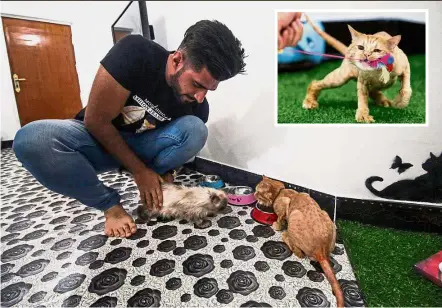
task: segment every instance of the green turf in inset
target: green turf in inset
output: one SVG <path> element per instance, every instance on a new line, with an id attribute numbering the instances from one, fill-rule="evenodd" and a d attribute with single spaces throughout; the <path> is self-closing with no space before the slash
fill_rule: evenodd
<path id="1" fill-rule="evenodd" d="M 320 95 L 318 100 L 320 108 L 312 110 L 306 110 L 302 108 L 302 103 L 305 97 L 306 91 L 309 84 L 312 80 L 320 80 L 335 69 L 340 66 L 341 61 L 330 61 L 321 64 L 312 69 L 298 72 L 287 72 L 278 74 L 278 123 L 294 123 L 298 124 L 309 123 L 331 123 L 338 124 L 342 123 L 357 124 L 355 117 L 357 106 L 357 90 L 355 81 L 350 81 L 346 84 L 338 88 L 323 90 Z M 413 92 L 408 108 L 402 109 L 386 108 L 369 103 L 370 113 L 375 118 L 375 124 L 384 123 L 425 124 L 426 101 L 425 82 L 425 55 L 413 55 L 408 57 L 411 67 L 411 85 Z M 392 87 L 382 92 L 392 101 L 400 89 L 400 83 L 398 80 Z"/>

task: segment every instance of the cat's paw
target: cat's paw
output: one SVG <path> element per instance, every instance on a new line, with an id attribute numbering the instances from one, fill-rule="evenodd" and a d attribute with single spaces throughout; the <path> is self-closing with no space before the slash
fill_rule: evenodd
<path id="1" fill-rule="evenodd" d="M 403 89 L 405 90 L 401 90 L 397 96 L 392 104 L 393 107 L 398 109 L 402 109 L 407 107 L 409 103 L 411 97 L 412 91 L 411 89 Z"/>
<path id="2" fill-rule="evenodd" d="M 375 122 L 375 121 L 371 115 L 369 115 L 369 110 L 367 109 L 357 109 L 355 118 L 357 122 L 362 123 L 370 123 Z"/>
<path id="3" fill-rule="evenodd" d="M 386 107 L 388 108 L 389 107 L 393 105 L 393 102 L 391 100 L 384 98 L 385 99 L 375 101 L 375 104 L 379 106 Z"/>
<path id="4" fill-rule="evenodd" d="M 306 98 L 303 102 L 302 107 L 305 109 L 314 109 L 319 107 L 317 106 L 319 106 L 317 101 L 313 99 Z"/>
<path id="5" fill-rule="evenodd" d="M 275 231 L 281 231 L 282 229 L 282 227 L 280 223 L 276 221 L 272 224 L 272 229 Z"/>

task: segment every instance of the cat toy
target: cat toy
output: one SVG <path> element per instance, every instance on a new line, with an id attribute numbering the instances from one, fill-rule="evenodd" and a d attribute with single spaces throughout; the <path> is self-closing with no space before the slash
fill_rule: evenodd
<path id="1" fill-rule="evenodd" d="M 219 189 L 225 186 L 225 184 L 221 178 L 219 176 L 215 175 L 205 175 L 207 176 L 203 176 L 199 181 L 199 186 L 212 188 L 217 189 Z"/>
<path id="2" fill-rule="evenodd" d="M 391 54 L 387 54 L 380 58 L 371 61 L 358 59 L 342 56 L 320 53 L 309 52 L 300 50 L 294 50 L 294 52 L 305 54 L 314 55 L 318 55 L 331 58 L 348 59 L 355 61 L 366 62 L 370 67 L 382 70 L 379 78 L 382 82 L 387 83 L 390 78 L 389 72 L 391 72 L 393 68 L 394 58 Z M 277 53 L 282 53 L 284 49 L 280 49 Z"/>

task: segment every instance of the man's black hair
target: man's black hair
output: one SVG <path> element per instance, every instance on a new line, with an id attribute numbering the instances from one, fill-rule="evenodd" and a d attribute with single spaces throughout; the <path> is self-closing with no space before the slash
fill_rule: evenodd
<path id="1" fill-rule="evenodd" d="M 205 67 L 215 80 L 222 81 L 233 77 L 239 73 L 245 73 L 245 65 L 244 61 L 245 55 L 241 42 L 236 38 L 228 27 L 219 21 L 202 20 L 193 25 L 186 30 L 183 40 L 178 49 L 183 51 L 186 60 L 189 61 L 193 69 L 198 72 Z"/>

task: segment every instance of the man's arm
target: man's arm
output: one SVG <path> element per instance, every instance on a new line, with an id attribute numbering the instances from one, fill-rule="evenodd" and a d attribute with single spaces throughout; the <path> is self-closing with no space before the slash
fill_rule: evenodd
<path id="1" fill-rule="evenodd" d="M 87 129 L 100 143 L 107 151 L 121 162 L 133 175 L 140 191 L 140 199 L 150 207 L 152 203 L 156 207 L 162 205 L 162 194 L 159 177 L 154 171 L 148 168 L 144 164 L 130 148 L 112 123 L 112 120 L 118 116 L 125 104 L 130 92 L 122 86 L 100 65 L 92 86 L 88 104 L 86 109 L 84 122 Z"/>

